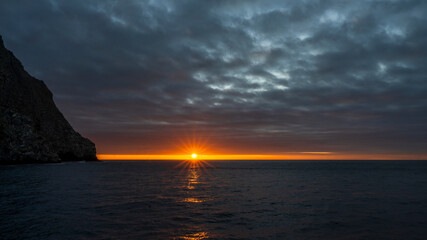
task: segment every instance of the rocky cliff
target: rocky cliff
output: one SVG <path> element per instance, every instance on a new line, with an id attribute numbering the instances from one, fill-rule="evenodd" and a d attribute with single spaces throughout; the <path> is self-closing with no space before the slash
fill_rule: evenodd
<path id="1" fill-rule="evenodd" d="M 52 94 L 43 82 L 31 76 L 26 72 L 18 59 L 9 51 L 4 46 L 2 39 L 0 35 L 0 164 L 42 162 L 59 162 L 64 161 L 97 160 L 95 144 L 88 139 L 83 137 L 73 129 L 55 105 Z"/>

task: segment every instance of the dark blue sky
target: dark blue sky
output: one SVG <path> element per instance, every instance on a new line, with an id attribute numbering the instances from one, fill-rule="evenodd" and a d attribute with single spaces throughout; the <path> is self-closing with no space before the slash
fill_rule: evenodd
<path id="1" fill-rule="evenodd" d="M 29 73 L 45 82 L 52 91 L 57 105 L 76 130 L 95 141 L 100 153 L 153 153 L 170 152 L 182 138 L 194 137 L 208 140 L 218 151 L 248 153 L 325 152 L 354 153 L 407 153 L 426 154 L 427 139 L 427 1 L 421 1 L 222 1 L 183 1 L 39 0 L 2 0 L 0 4 L 0 30 L 7 48 L 14 52 Z"/>

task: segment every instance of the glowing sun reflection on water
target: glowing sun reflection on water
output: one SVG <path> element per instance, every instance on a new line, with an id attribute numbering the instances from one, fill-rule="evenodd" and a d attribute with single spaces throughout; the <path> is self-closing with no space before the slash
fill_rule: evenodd
<path id="1" fill-rule="evenodd" d="M 193 208 L 197 209 L 203 203 L 210 200 L 209 196 L 203 195 L 205 194 L 200 195 L 200 186 L 203 182 L 202 174 L 207 174 L 206 169 L 208 167 L 214 167 L 206 162 L 195 157 L 191 156 L 191 158 L 187 160 L 183 161 L 177 166 L 182 167 L 180 175 L 183 177 L 183 183 L 184 183 L 182 187 L 185 195 L 186 196 L 177 202 L 186 203 L 188 208 Z M 195 240 L 199 240 L 213 238 L 209 233 L 205 231 L 199 226 L 196 225 L 187 230 L 188 234 L 183 234 L 175 239 Z"/>
<path id="2" fill-rule="evenodd" d="M 184 169 L 188 170 L 187 171 L 185 179 L 185 183 L 184 187 L 186 190 L 187 197 L 186 197 L 180 202 L 195 203 L 201 203 L 205 201 L 206 197 L 203 197 L 197 196 L 195 191 L 197 187 L 201 182 L 200 180 L 203 163 L 199 160 L 195 161 L 193 160 L 184 164 Z"/>
<path id="3" fill-rule="evenodd" d="M 192 240 L 199 240 L 206 239 L 210 237 L 208 233 L 206 232 L 198 232 L 196 233 L 188 234 L 177 239 Z"/>

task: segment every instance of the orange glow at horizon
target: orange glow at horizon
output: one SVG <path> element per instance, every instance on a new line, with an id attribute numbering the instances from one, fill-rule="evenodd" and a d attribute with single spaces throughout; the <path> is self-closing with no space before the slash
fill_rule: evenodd
<path id="1" fill-rule="evenodd" d="M 152 155 L 124 155 L 102 154 L 97 155 L 100 160 L 193 160 L 199 159 L 202 160 L 423 160 L 427 159 L 427 155 L 409 155 L 395 154 L 397 155 L 389 154 L 345 154 L 317 152 L 315 153 L 307 153 L 279 155 L 267 154 L 257 154 L 253 155 L 245 154 L 212 154 L 196 155 L 195 159 L 192 154 L 188 154 Z"/>
<path id="2" fill-rule="evenodd" d="M 194 163 L 206 160 L 427 160 L 427 154 L 390 154 L 382 153 L 364 154 L 337 152 L 320 151 L 306 152 L 287 152 L 280 154 L 216 154 L 220 149 L 213 150 L 213 145 L 209 142 L 207 138 L 202 138 L 192 135 L 180 139 L 173 154 L 101 154 L 97 155 L 99 160 L 190 160 Z"/>

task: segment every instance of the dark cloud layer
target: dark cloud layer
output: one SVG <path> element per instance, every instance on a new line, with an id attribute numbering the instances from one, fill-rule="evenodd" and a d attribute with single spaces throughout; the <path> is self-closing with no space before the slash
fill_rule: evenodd
<path id="1" fill-rule="evenodd" d="M 179 139 L 192 135 L 207 139 L 221 152 L 270 153 L 322 151 L 350 153 L 426 153 L 427 135 L 427 1 L 362 1 L 110 1 L 57 0 L 23 1 L 0 1 L 0 31 L 8 48 L 12 50 L 31 74 L 45 81 L 54 93 L 56 102 L 75 128 L 95 141 L 101 153 L 159 153 L 169 151 Z"/>

